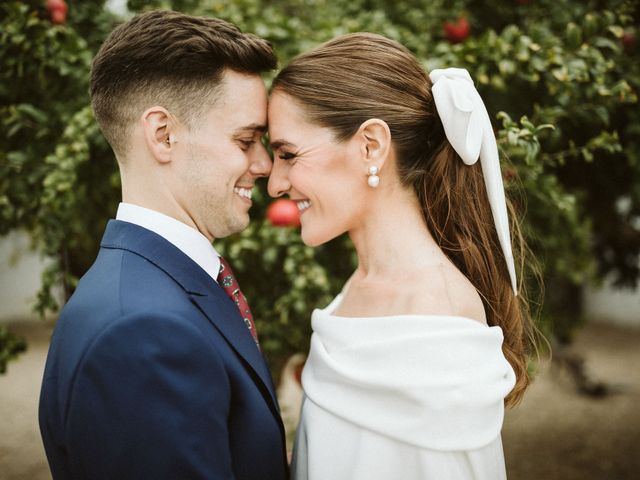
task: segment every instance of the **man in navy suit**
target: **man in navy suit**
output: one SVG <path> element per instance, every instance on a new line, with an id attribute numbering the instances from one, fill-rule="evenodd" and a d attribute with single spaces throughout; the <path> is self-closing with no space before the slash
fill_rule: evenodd
<path id="1" fill-rule="evenodd" d="M 166 11 L 145 13 L 116 28 L 105 42 L 92 63 L 91 96 L 96 119 L 116 154 L 121 174 L 123 199 L 115 219 L 108 223 L 97 258 L 60 315 L 49 350 L 40 399 L 40 427 L 53 479 L 173 479 L 243 479 L 278 480 L 288 478 L 284 433 L 273 385 L 259 346 L 250 311 L 224 259 L 219 258 L 211 242 L 248 226 L 251 192 L 257 178 L 268 176 L 272 163 L 260 140 L 266 128 L 267 96 L 260 73 L 275 68 L 276 59 L 269 43 L 218 19 L 194 17 Z"/>

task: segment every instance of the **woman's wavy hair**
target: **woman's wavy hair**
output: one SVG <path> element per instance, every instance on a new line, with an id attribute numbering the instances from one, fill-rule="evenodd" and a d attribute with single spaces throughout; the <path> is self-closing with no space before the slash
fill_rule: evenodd
<path id="1" fill-rule="evenodd" d="M 413 189 L 420 202 L 426 225 L 440 247 L 462 273 L 473 283 L 484 303 L 488 324 L 500 326 L 504 334 L 503 352 L 516 373 L 516 385 L 505 401 L 508 406 L 517 405 L 530 382 L 527 368 L 528 356 L 535 347 L 537 331 L 533 324 L 523 278 L 534 262 L 524 260 L 530 256 L 512 205 L 508 202 L 516 263 L 520 274 L 519 295 L 514 295 L 486 193 L 480 162 L 472 166 L 465 165 L 446 139 L 433 99 L 430 79 L 413 55 L 399 43 L 376 34 L 356 33 L 341 36 L 297 57 L 278 74 L 272 85 L 272 92 L 282 92 L 296 100 L 312 123 L 331 129 L 337 141 L 344 141 L 352 137 L 365 120 L 378 117 L 388 124 L 397 158 L 399 178 L 404 185 Z"/>

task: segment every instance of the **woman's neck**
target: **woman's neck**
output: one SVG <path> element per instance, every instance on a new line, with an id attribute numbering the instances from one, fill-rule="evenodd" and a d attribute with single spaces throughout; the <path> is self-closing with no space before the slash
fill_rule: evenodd
<path id="1" fill-rule="evenodd" d="M 367 215 L 358 226 L 348 233 L 357 251 L 358 265 L 355 276 L 359 280 L 375 282 L 391 278 L 399 274 L 410 272 L 447 261 L 446 257 L 427 228 L 423 216 L 418 200 L 411 191 L 397 189 L 386 195 L 377 197 L 369 210 Z"/>

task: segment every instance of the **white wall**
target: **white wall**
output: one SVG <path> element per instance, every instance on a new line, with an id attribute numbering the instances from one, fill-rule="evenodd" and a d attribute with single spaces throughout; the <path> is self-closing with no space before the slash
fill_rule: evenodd
<path id="1" fill-rule="evenodd" d="M 28 236 L 23 232 L 12 232 L 8 236 L 0 238 L 0 322 L 4 322 L 24 318 L 34 318 L 38 316 L 32 310 L 36 296 L 41 284 L 41 274 L 48 262 L 40 256 L 31 250 Z"/>
<path id="2" fill-rule="evenodd" d="M 640 289 L 633 290 L 625 289 L 612 289 L 610 282 L 606 282 L 603 286 L 598 288 L 592 287 L 586 287 L 584 298 L 584 309 L 585 315 L 588 321 L 606 322 L 624 326 L 635 327 L 640 328 Z"/>
<path id="3" fill-rule="evenodd" d="M 37 316 L 32 311 L 36 294 L 41 284 L 41 273 L 47 264 L 47 260 L 31 250 L 28 236 L 22 232 L 14 232 L 0 239 L 0 322 L 14 320 L 22 318 L 33 318 Z M 606 322 L 640 328 L 640 288 L 633 291 L 612 289 L 608 283 L 600 288 L 586 287 L 584 298 L 584 310 L 588 321 Z"/>

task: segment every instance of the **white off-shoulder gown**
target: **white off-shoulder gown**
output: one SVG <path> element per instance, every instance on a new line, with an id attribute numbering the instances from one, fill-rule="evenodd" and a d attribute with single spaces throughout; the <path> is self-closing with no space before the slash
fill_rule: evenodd
<path id="1" fill-rule="evenodd" d="M 406 315 L 362 318 L 340 317 L 331 315 L 341 300 L 340 294 L 326 309 L 313 311 L 311 348 L 302 376 L 305 394 L 292 464 L 293 480 L 500 480 L 506 477 L 500 432 L 504 415 L 504 399 L 515 385 L 515 374 L 502 353 L 503 336 L 500 327 L 488 327 L 468 318 L 436 315 Z"/>

